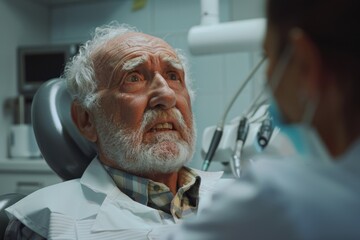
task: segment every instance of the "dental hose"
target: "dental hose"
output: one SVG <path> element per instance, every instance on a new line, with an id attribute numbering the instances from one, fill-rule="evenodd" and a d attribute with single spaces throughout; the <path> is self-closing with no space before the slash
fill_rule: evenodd
<path id="1" fill-rule="evenodd" d="M 224 125 L 227 115 L 235 101 L 248 83 L 266 59 L 266 57 L 263 57 L 256 65 L 252 70 L 246 79 L 240 87 L 239 89 L 233 97 L 227 107 L 221 119 L 218 123 L 215 131 L 211 141 L 209 149 L 206 154 L 205 159 L 203 163 L 202 168 L 203 171 L 207 171 L 214 156 L 217 148 L 219 144 L 223 133 Z"/>

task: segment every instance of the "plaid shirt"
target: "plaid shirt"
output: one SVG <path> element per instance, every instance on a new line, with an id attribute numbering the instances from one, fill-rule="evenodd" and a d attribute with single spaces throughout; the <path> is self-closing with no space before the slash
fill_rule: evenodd
<path id="1" fill-rule="evenodd" d="M 151 180 L 135 176 L 125 172 L 114 169 L 109 167 L 105 167 L 120 190 L 135 201 L 153 208 L 157 209 L 163 219 L 173 219 L 174 222 L 178 222 L 181 219 L 191 215 L 197 211 L 199 197 L 200 177 L 194 171 L 189 168 L 184 167 L 179 171 L 178 182 L 178 190 L 175 196 L 172 193 L 168 187 L 164 184 L 155 182 Z M 9 224 L 6 230 L 4 238 L 6 240 L 44 240 L 46 239 L 29 229 L 18 220 L 14 219 Z"/>
<path id="2" fill-rule="evenodd" d="M 120 190 L 135 201 L 158 210 L 162 219 L 167 219 L 172 218 L 176 222 L 193 214 L 196 213 L 198 205 L 199 198 L 200 176 L 197 175 L 196 172 L 184 166 L 179 172 L 177 186 L 179 187 L 175 197 L 168 187 L 164 184 L 140 177 L 112 168 L 106 167 L 109 173 Z"/>

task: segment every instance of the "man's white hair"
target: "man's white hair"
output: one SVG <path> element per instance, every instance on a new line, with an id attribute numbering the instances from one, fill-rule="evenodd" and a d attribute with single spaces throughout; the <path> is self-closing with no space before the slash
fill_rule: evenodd
<path id="1" fill-rule="evenodd" d="M 64 77 L 67 82 L 67 87 L 74 100 L 75 98 L 81 105 L 87 109 L 91 109 L 96 102 L 97 98 L 97 92 L 98 82 L 95 76 L 95 72 L 94 59 L 92 59 L 93 54 L 111 40 L 117 37 L 130 32 L 139 32 L 136 28 L 125 24 L 120 24 L 114 20 L 110 24 L 95 28 L 93 38 L 80 47 L 79 53 L 70 60 L 66 65 L 64 73 Z M 188 63 L 184 54 L 179 49 L 174 49 L 183 66 L 185 74 L 185 80 L 188 91 L 192 101 L 194 97 L 194 92 L 192 89 L 192 84 L 188 70 Z"/>

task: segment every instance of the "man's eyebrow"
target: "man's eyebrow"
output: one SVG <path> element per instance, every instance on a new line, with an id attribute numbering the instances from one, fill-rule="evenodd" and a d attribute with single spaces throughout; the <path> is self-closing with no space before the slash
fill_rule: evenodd
<path id="1" fill-rule="evenodd" d="M 130 59 L 124 62 L 122 66 L 122 70 L 125 71 L 130 71 L 134 69 L 148 60 L 148 56 L 144 56 L 146 55 L 142 56 L 141 56 Z"/>
<path id="2" fill-rule="evenodd" d="M 162 61 L 166 62 L 166 63 L 175 68 L 179 70 L 183 70 L 183 66 L 181 62 L 178 58 L 167 55 L 163 55 L 165 56 L 161 56 Z"/>

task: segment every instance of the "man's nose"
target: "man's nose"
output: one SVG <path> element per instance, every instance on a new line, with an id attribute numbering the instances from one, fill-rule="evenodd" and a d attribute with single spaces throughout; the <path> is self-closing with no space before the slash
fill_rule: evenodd
<path id="1" fill-rule="evenodd" d="M 169 109 L 175 106 L 176 102 L 176 96 L 174 91 L 169 85 L 167 81 L 163 78 L 161 74 L 157 73 L 156 73 L 153 80 L 151 84 L 151 90 L 149 103 L 149 107 L 152 108 L 159 107 L 163 109 Z"/>

